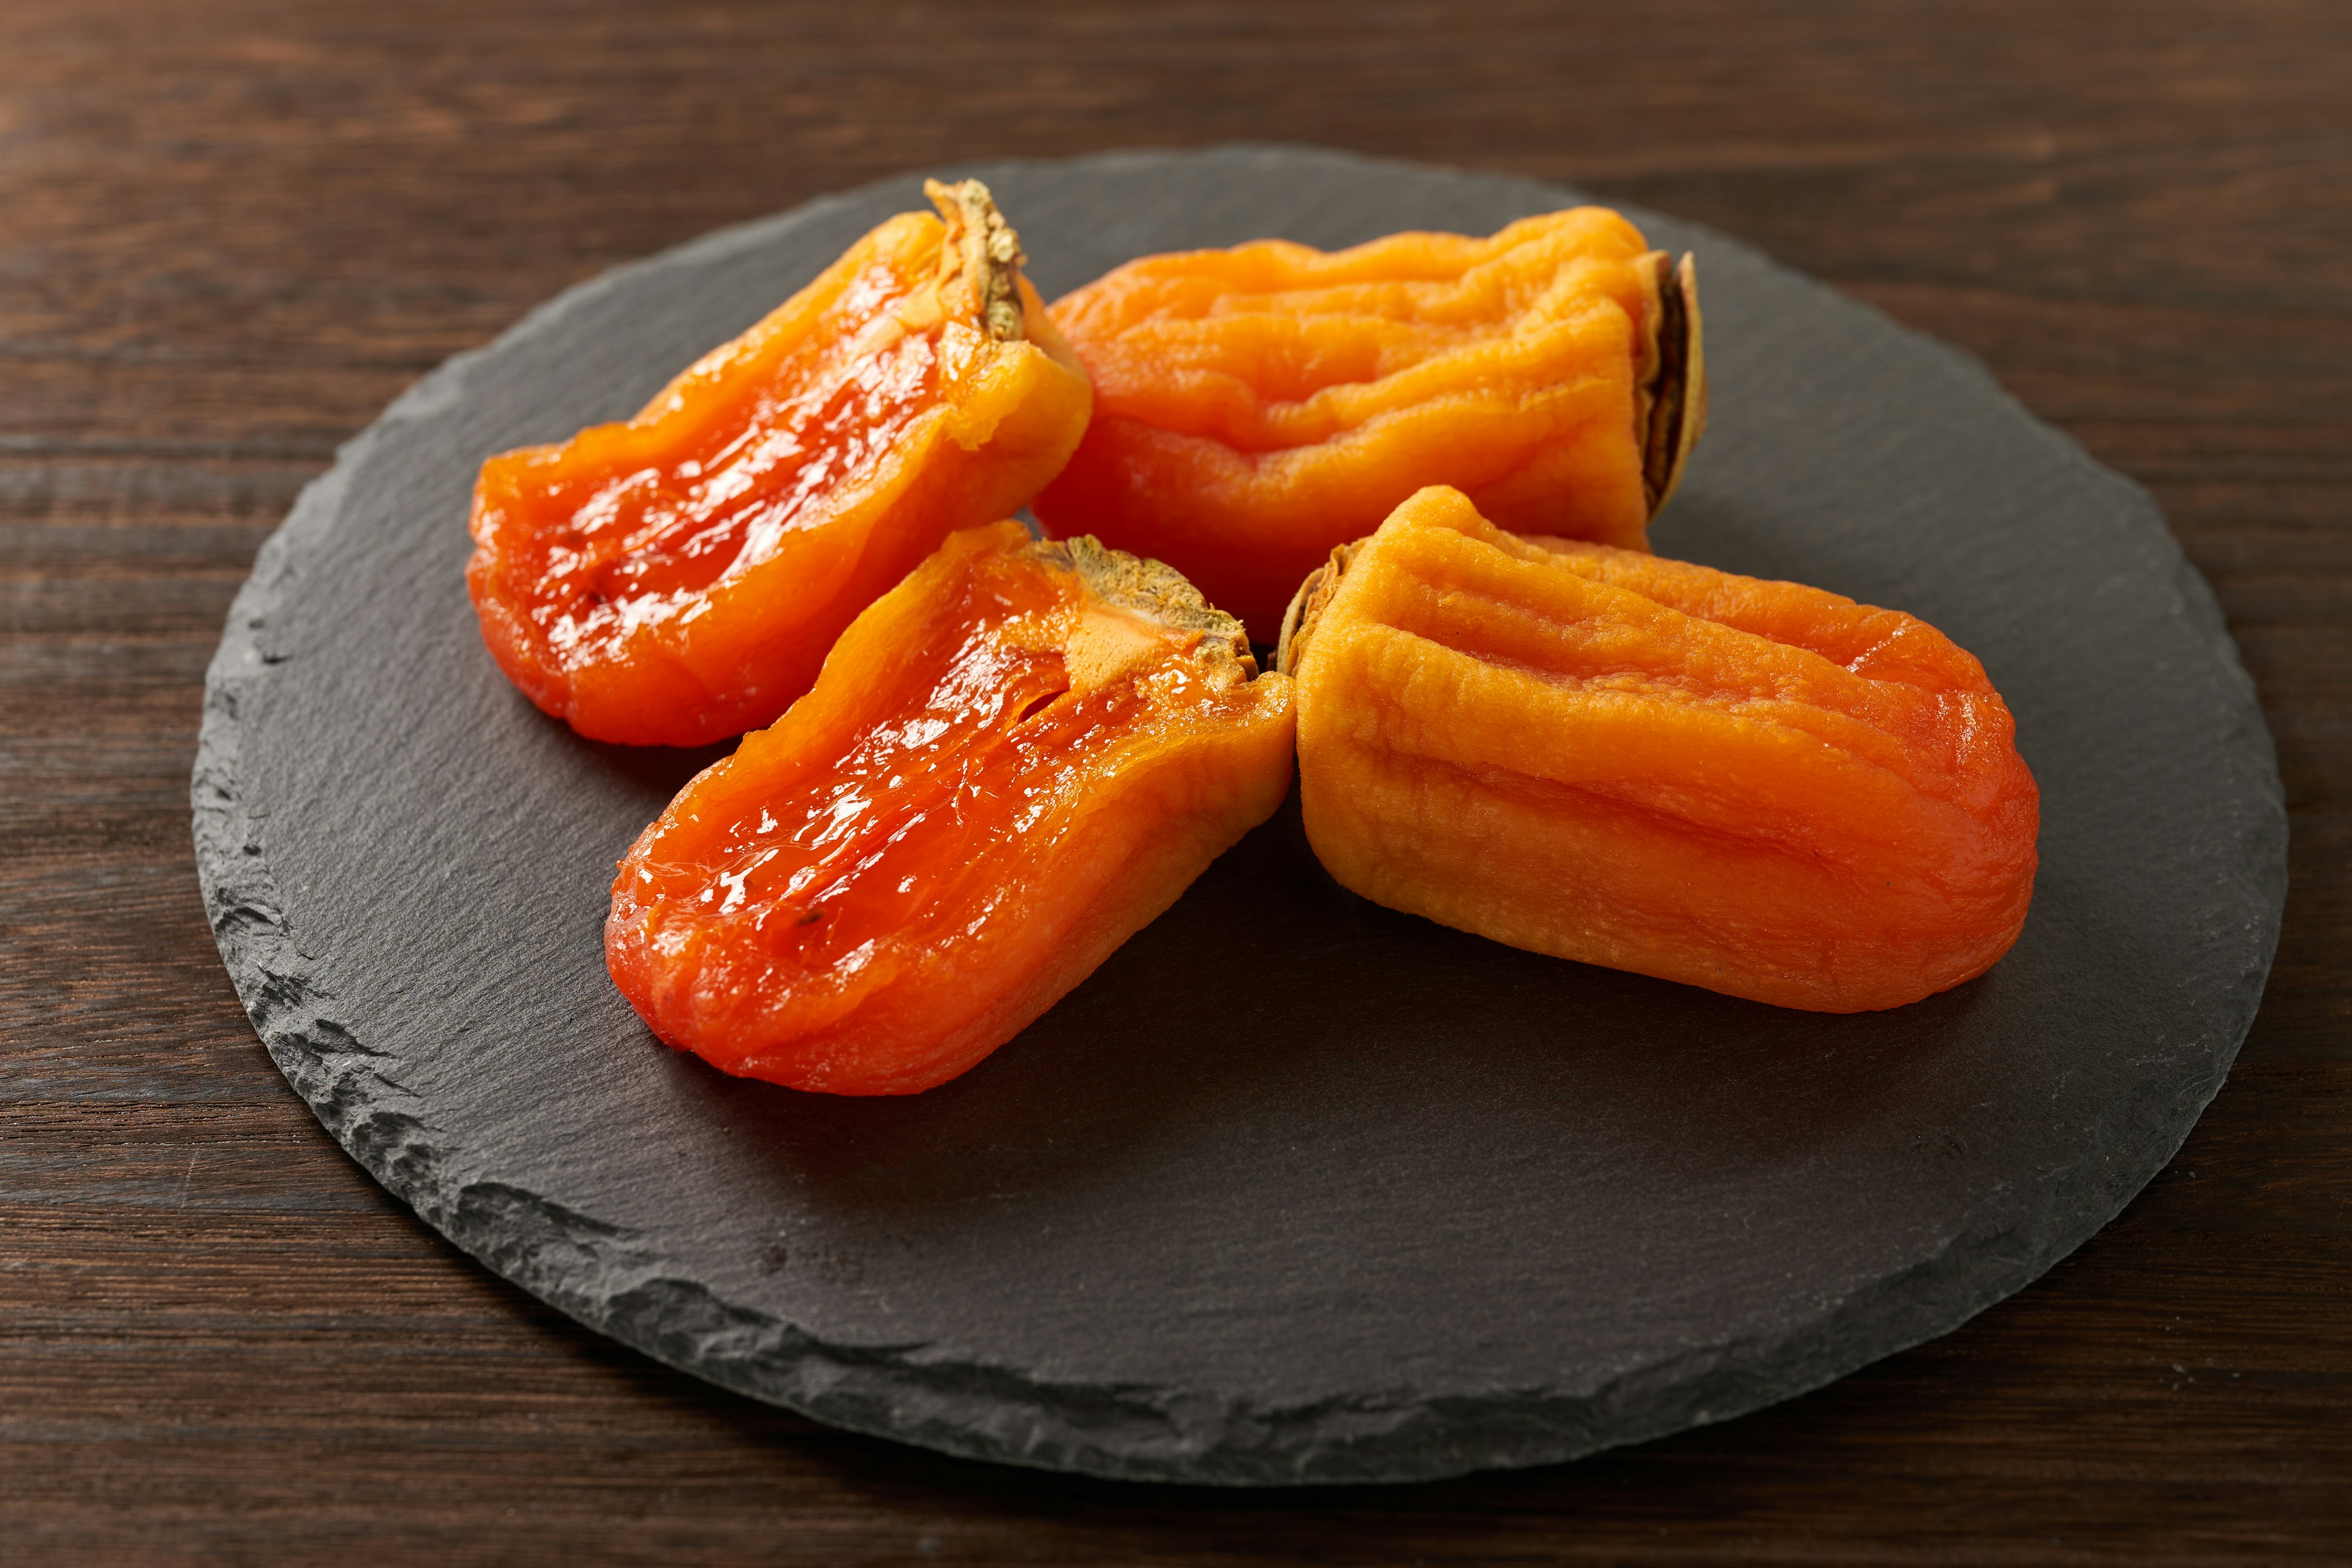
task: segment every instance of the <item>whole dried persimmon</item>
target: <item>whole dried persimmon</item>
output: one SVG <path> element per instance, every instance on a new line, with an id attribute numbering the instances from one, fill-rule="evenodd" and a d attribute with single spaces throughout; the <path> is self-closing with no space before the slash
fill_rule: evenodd
<path id="1" fill-rule="evenodd" d="M 858 613 L 951 533 L 1021 508 L 1068 458 L 1089 416 L 1088 380 L 1022 275 L 1019 243 L 978 181 L 927 187 L 941 216 L 906 214 L 882 224 L 764 321 L 687 370 L 629 422 L 589 427 L 563 444 L 507 452 L 484 464 L 474 498 L 468 584 L 488 646 L 506 672 L 538 706 L 596 740 L 691 746 L 771 722 L 812 683 L 831 643 Z"/>
<path id="2" fill-rule="evenodd" d="M 1453 485 L 1502 527 L 1642 549 L 1648 521 L 1672 493 L 1705 424 L 1706 382 L 1695 277 L 1688 257 L 1677 269 L 1618 213 L 1587 206 L 1521 220 L 1488 238 L 1404 232 L 1332 254 L 1282 241 L 1142 258 L 1055 301 L 1053 313 L 1096 382 L 1095 416 L 1076 455 L 1033 507 L 1050 531 L 1068 519 L 1115 545 L 1168 561 L 1269 641 L 1293 588 L 1333 547 L 1371 532 L 1396 506 L 1427 485 Z"/>
<path id="3" fill-rule="evenodd" d="M 1167 567 L 1103 549 L 1089 538 L 1036 543 L 1017 522 L 960 532 L 850 626 L 807 696 L 688 784 L 620 863 L 606 932 L 607 965 L 617 985 L 660 1037 L 732 1073 L 843 1095 L 914 1093 L 962 1073 L 1037 1016 L 1176 899 L 1210 861 L 1277 807 L 1290 781 L 1293 721 L 1288 680 L 1257 671 L 1243 630 Z"/>
<path id="4" fill-rule="evenodd" d="M 1297 683 L 1299 777 L 1305 828 L 1318 856 L 1339 881 L 1375 901 L 1518 946 L 1797 1008 L 1843 1013 L 1902 1005 L 1983 973 L 2018 939 L 2037 870 L 2038 787 L 2015 746 L 2013 719 L 1977 660 L 1924 621 L 1823 591 L 1588 543 L 1516 537 L 1486 522 L 1457 491 L 1423 492 L 1307 581 L 1293 608 L 1279 661 Z"/>

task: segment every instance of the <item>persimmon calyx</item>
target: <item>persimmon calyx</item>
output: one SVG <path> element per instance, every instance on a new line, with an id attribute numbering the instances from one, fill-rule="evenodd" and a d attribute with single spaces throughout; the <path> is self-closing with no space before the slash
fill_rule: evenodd
<path id="1" fill-rule="evenodd" d="M 1212 689 L 1220 689 L 1255 679 L 1259 671 L 1242 621 L 1209 605 L 1191 581 L 1164 563 L 1107 548 L 1091 535 L 1042 542 L 1032 547 L 1040 558 L 1065 566 L 1080 578 L 1097 601 L 1150 626 L 1192 633 L 1189 653 Z M 1123 655 L 1126 640 L 1108 626 L 1088 627 L 1074 660 L 1082 669 L 1114 662 Z M 1107 668 L 1095 680 L 1097 685 L 1112 675 Z"/>
<path id="2" fill-rule="evenodd" d="M 1654 252 L 1644 258 L 1654 268 L 1657 305 L 1645 322 L 1636 371 L 1638 403 L 1636 426 L 1643 441 L 1643 481 L 1650 516 L 1654 517 L 1675 490 L 1706 422 L 1707 398 L 1701 321 L 1694 258 L 1686 252 L 1677 266 L 1665 252 Z"/>
<path id="3" fill-rule="evenodd" d="M 1025 336 L 1019 268 L 1025 260 L 1016 233 L 999 212 L 985 184 L 974 178 L 950 184 L 935 180 L 925 181 L 925 193 L 939 211 L 947 228 L 935 289 L 943 310 L 950 318 L 977 321 L 993 342 L 1021 342 Z"/>
<path id="4" fill-rule="evenodd" d="M 1302 582 L 1284 615 L 1276 648 L 1276 669 L 1287 677 L 1294 674 L 1320 615 L 1337 591 L 1355 552 L 1364 542 L 1360 540 L 1335 546 L 1327 563 L 1315 569 Z"/>

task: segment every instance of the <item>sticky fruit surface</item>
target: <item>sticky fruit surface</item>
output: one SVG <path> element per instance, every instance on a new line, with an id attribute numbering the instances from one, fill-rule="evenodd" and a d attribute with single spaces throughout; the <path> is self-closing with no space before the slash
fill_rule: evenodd
<path id="1" fill-rule="evenodd" d="M 843 1094 L 913 1093 L 961 1073 L 1019 1031 L 1170 904 L 1221 851 L 1273 812 L 1289 786 L 1293 722 L 1288 680 L 1257 672 L 1239 627 L 1165 568 L 1104 550 L 1089 539 L 1038 543 L 1013 522 L 960 533 L 851 626 L 808 696 L 689 784 L 622 861 L 607 928 L 607 963 L 618 986 L 661 1037 L 737 1074 Z"/>
<path id="2" fill-rule="evenodd" d="M 698 745 L 770 722 L 812 682 L 830 645 L 856 615 L 952 532 L 1022 507 L 1072 451 L 1088 416 L 1088 383 L 1020 274 L 1018 244 L 976 182 L 932 188 L 944 218 L 908 213 L 879 226 L 766 320 L 686 371 L 629 422 L 590 427 L 563 444 L 509 451 L 485 463 L 474 498 L 468 584 L 487 643 L 503 669 L 535 703 L 594 739 Z"/>
<path id="3" fill-rule="evenodd" d="M 1974 658 L 1925 622 L 1822 591 L 1586 543 L 1516 537 L 1486 522 L 1459 492 L 1439 489 L 1415 496 L 1367 541 L 1339 552 L 1302 594 L 1282 659 L 1298 684 L 1300 787 L 1306 830 L 1336 879 L 1373 900 L 1519 946 L 1793 1007 L 1843 1013 L 1901 1005 L 1981 974 L 2017 940 L 2032 898 L 2040 803 L 2006 707 Z"/>

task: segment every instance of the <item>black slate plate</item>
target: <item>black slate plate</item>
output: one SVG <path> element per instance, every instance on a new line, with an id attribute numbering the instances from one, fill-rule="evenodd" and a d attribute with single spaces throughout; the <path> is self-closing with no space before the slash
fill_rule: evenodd
<path id="1" fill-rule="evenodd" d="M 1980 657 L 2011 702 L 2043 795 L 2042 872 L 2024 939 L 1987 978 L 1899 1012 L 1840 1019 L 1789 1012 L 1518 952 L 1365 905 L 1320 874 L 1290 812 L 1249 838 L 1045 1019 L 964 1079 L 915 1100 L 847 1102 L 730 1079 L 655 1044 L 604 976 L 599 933 L 614 860 L 703 756 L 594 746 L 534 713 L 483 653 L 460 582 L 470 478 L 485 454 L 626 414 L 696 354 L 748 325 L 884 216 L 921 205 L 907 178 L 712 237 L 580 288 L 425 380 L 351 445 L 263 551 L 213 666 L 194 795 L 204 889 L 223 955 L 270 1054 L 353 1156 L 461 1247 L 580 1320 L 672 1364 L 828 1421 L 971 1456 L 1132 1478 L 1230 1483 L 1397 1480 L 1557 1459 L 1743 1413 L 1942 1331 L 2026 1283 L 2114 1215 L 2173 1152 L 2224 1076 L 2261 996 L 2284 894 L 2284 816 L 2269 737 L 2211 599 L 2143 494 L 2025 414 L 1975 364 L 1710 232 L 1637 213 L 1655 244 L 1698 252 L 1716 395 L 1714 426 L 1655 540 L 1665 553 L 1821 585 L 1927 617 Z M 1576 199 L 1562 189 L 1297 150 L 1243 149 L 985 167 L 1050 298 L 1135 253 L 1279 235 L 1329 247 L 1412 226 L 1479 233 Z"/>

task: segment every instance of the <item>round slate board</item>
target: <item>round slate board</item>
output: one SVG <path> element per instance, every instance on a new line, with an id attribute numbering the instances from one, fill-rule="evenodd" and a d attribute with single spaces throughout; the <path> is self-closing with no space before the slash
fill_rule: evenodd
<path id="1" fill-rule="evenodd" d="M 212 666 L 194 797 L 201 872 L 218 944 L 263 1042 L 327 1127 L 374 1176 L 470 1254 L 580 1320 L 681 1369 L 832 1422 L 964 1455 L 1129 1478 L 1226 1483 L 1399 1480 L 1559 1459 L 1752 1410 L 1948 1329 L 2034 1278 L 2106 1221 L 2166 1163 L 2221 1083 L 2260 999 L 2283 901 L 2284 824 L 2270 739 L 2212 601 L 2143 493 L 2030 417 L 1974 363 L 1701 228 L 1635 213 L 1655 244 L 1699 256 L 1715 423 L 1654 540 L 1664 553 L 1819 585 L 1924 616 L 1979 655 L 2009 700 L 2044 798 L 2041 879 L 2023 940 L 1988 977 L 1906 1009 L 1847 1018 L 1789 1012 L 1525 953 L 1378 909 L 1335 888 L 1307 852 L 1293 807 L 1247 839 L 1059 1006 L 963 1079 L 908 1100 L 837 1100 L 730 1079 L 657 1045 L 604 977 L 600 932 L 614 861 L 705 754 L 584 743 L 511 690 L 482 648 L 461 583 L 470 482 L 485 455 L 632 413 L 678 368 L 760 317 L 885 216 L 923 205 L 909 177 L 722 233 L 582 286 L 423 381 L 348 447 L 263 551 Z M 1280 236 L 1329 247 L 1412 226 L 1479 233 L 1579 199 L 1555 187 L 1297 150 L 1238 149 L 981 167 L 1022 232 L 1048 299 L 1139 253 Z"/>

